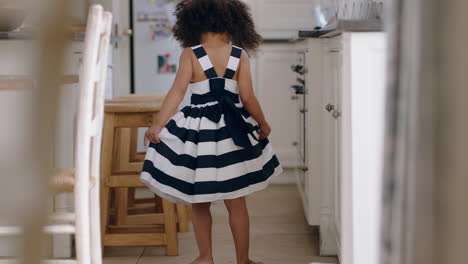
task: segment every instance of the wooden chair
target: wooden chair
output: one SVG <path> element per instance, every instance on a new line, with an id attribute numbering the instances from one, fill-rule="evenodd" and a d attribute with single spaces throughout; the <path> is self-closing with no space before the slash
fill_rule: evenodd
<path id="1" fill-rule="evenodd" d="M 82 66 L 80 70 L 79 81 L 80 92 L 77 119 L 77 125 L 75 155 L 75 169 L 56 169 L 51 178 L 51 183 L 56 192 L 73 192 L 75 213 L 68 213 L 54 214 L 49 217 L 52 223 L 44 228 L 46 233 L 55 234 L 75 234 L 76 260 L 46 260 L 45 263 L 61 263 L 98 264 L 102 263 L 100 216 L 99 200 L 100 182 L 96 179 L 99 177 L 101 144 L 104 110 L 104 94 L 106 79 L 112 17 L 111 13 L 103 11 L 102 7 L 98 5 L 92 5 L 89 11 L 86 32 Z"/>
<path id="2" fill-rule="evenodd" d="M 162 245 L 167 247 L 167 255 L 173 256 L 178 255 L 176 205 L 164 199 L 160 199 L 161 211 L 152 213 L 129 215 L 128 188 L 147 187 L 139 180 L 142 167 L 142 161 L 136 161 L 129 170 L 114 170 L 114 163 L 121 161 L 115 159 L 116 152 L 119 145 L 117 135 L 122 128 L 132 129 L 151 126 L 154 116 L 160 109 L 163 100 L 121 102 L 111 100 L 106 102 L 105 110 L 104 134 L 101 159 L 101 227 L 103 231 L 102 238 L 103 246 L 133 246 Z M 115 193 L 114 208 L 111 207 L 111 191 Z M 115 210 L 113 222 L 111 224 L 111 209 Z"/>
<path id="3" fill-rule="evenodd" d="M 82 67 L 80 71 L 79 82 L 80 93 L 78 115 L 77 113 L 76 153 L 75 168 L 65 169 L 55 169 L 51 174 L 50 182 L 55 192 L 74 192 L 75 212 L 71 213 L 51 214 L 49 218 L 51 224 L 44 227 L 44 232 L 52 234 L 75 234 L 76 260 L 68 259 L 59 260 L 55 259 L 46 260 L 42 263 L 61 263 L 98 264 L 102 263 L 102 259 L 99 212 L 99 183 L 96 179 L 99 175 L 100 152 L 103 121 L 104 91 L 106 78 L 112 16 L 110 12 L 103 12 L 102 6 L 94 5 L 89 10 Z M 0 227 L 0 237 L 21 235 L 23 232 L 22 228 L 13 226 Z M 15 260 L 6 260 L 7 263 L 20 263 Z"/>
<path id="4" fill-rule="evenodd" d="M 120 128 L 116 133 L 115 137 L 116 139 L 115 143 L 116 147 L 114 150 L 115 156 L 114 155 L 113 170 L 115 172 L 129 172 L 140 173 L 142 168 L 143 163 L 145 156 L 145 152 L 138 152 L 137 148 L 138 132 L 138 128 Z M 155 200 L 160 201 L 156 196 L 152 199 L 142 198 L 144 199 L 135 199 L 135 188 L 129 188 L 118 191 L 116 199 L 122 201 L 117 205 L 121 207 L 118 211 L 122 212 L 117 220 L 117 223 L 126 223 L 126 217 L 125 210 L 132 211 L 135 213 L 138 211 L 144 212 L 155 206 Z M 164 99 L 165 95 L 145 94 L 118 96 L 112 100 L 108 100 L 107 103 L 122 103 L 145 102 L 162 103 Z M 188 232 L 191 212 L 191 207 L 183 205 L 177 204 L 176 207 L 178 230 L 180 232 Z M 125 205 L 127 209 L 124 208 Z"/>

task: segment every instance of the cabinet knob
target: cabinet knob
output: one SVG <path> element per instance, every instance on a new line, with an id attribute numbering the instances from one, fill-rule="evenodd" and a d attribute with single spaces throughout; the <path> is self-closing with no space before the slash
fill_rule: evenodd
<path id="1" fill-rule="evenodd" d="M 290 87 L 294 90 L 295 94 L 305 94 L 305 90 L 304 86 L 298 85 L 293 85 Z"/>
<path id="2" fill-rule="evenodd" d="M 302 65 L 292 65 L 291 68 L 293 71 L 302 75 L 306 72 L 306 70 L 304 66 Z"/>
<path id="3" fill-rule="evenodd" d="M 340 118 L 341 114 L 341 112 L 336 111 L 332 111 L 334 112 L 331 112 L 332 117 L 335 119 L 336 119 Z"/>
<path id="4" fill-rule="evenodd" d="M 292 95 L 294 96 L 291 96 L 291 100 L 298 100 L 299 98 L 300 97 L 296 95 Z"/>
<path id="5" fill-rule="evenodd" d="M 296 141 L 295 141 L 291 144 L 294 146 L 298 146 L 300 144 Z"/>
<path id="6" fill-rule="evenodd" d="M 304 108 L 302 109 L 300 109 L 300 113 L 307 113 L 308 111 L 308 109 Z"/>
<path id="7" fill-rule="evenodd" d="M 123 30 L 122 35 L 127 36 L 129 37 L 133 35 L 133 30 L 129 28 L 130 29 L 127 29 Z"/>
<path id="8" fill-rule="evenodd" d="M 329 103 L 329 104 L 326 105 L 325 109 L 329 112 L 333 111 L 335 107 L 335 106 Z"/>

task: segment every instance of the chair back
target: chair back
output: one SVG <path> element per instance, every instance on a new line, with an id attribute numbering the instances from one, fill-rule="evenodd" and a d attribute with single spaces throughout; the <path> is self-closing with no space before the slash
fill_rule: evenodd
<path id="1" fill-rule="evenodd" d="M 99 202 L 94 201 L 90 204 L 90 197 L 99 197 L 99 180 L 101 144 L 104 112 L 104 98 L 110 41 L 112 17 L 111 13 L 103 11 L 102 7 L 98 5 L 92 5 L 89 11 L 85 36 L 85 43 L 82 63 L 79 76 L 79 98 L 77 116 L 77 123 L 75 157 L 75 184 L 74 188 L 75 198 L 76 228 L 76 243 L 84 246 L 78 246 L 76 254 L 78 263 L 100 263 L 102 254 L 91 254 L 90 248 L 101 247 L 100 223 L 90 223 L 92 218 L 93 214 L 99 214 Z M 95 177 L 96 183 L 90 193 L 90 177 Z"/>

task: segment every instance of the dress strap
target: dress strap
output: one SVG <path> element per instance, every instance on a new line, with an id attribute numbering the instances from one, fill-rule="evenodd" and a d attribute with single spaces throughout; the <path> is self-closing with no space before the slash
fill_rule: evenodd
<path id="1" fill-rule="evenodd" d="M 238 47 L 233 45 L 232 48 L 231 54 L 229 60 L 225 73 L 224 78 L 231 79 L 233 78 L 238 68 L 239 63 L 242 52 L 242 48 Z"/>
<path id="2" fill-rule="evenodd" d="M 219 77 L 218 76 L 215 70 L 213 65 L 210 60 L 205 50 L 202 45 L 199 45 L 192 47 L 192 49 L 198 60 L 205 74 L 208 79 L 215 78 Z"/>

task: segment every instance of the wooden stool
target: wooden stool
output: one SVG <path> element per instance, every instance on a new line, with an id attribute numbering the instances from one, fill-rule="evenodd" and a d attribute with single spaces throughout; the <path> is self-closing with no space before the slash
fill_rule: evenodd
<path id="1" fill-rule="evenodd" d="M 137 146 L 138 136 L 138 128 L 134 127 L 132 128 L 121 128 L 116 131 L 116 137 L 114 153 L 113 171 L 121 173 L 130 172 L 140 173 L 142 168 L 146 152 L 138 152 Z M 127 212 L 135 212 L 149 210 L 155 206 L 154 199 L 146 199 L 148 198 L 138 199 L 135 198 L 135 188 L 126 188 L 116 192 L 116 198 L 119 202 L 117 211 L 120 212 L 117 217 L 117 224 L 120 225 L 127 223 Z M 118 97 L 107 101 L 108 104 L 128 103 L 129 104 L 137 102 L 162 103 L 165 95 L 127 95 Z M 178 205 L 176 206 L 178 229 L 179 232 L 188 232 L 191 212 L 191 206 Z M 145 222 L 141 222 L 143 225 Z"/>
<path id="2" fill-rule="evenodd" d="M 134 171 L 120 172 L 113 171 L 113 163 L 116 147 L 115 142 L 117 128 L 135 128 L 151 126 L 154 116 L 159 110 L 161 106 L 161 101 L 133 102 L 129 103 L 108 101 L 105 106 L 105 116 L 101 160 L 101 212 L 102 240 L 103 246 L 130 246 L 163 245 L 167 247 L 167 255 L 173 256 L 178 255 L 176 205 L 162 198 L 162 212 L 149 214 L 128 215 L 128 188 L 147 187 L 139 180 L 142 162 L 134 163 Z M 110 213 L 111 206 L 110 201 L 111 187 L 114 191 L 116 198 L 116 225 L 109 225 Z"/>

